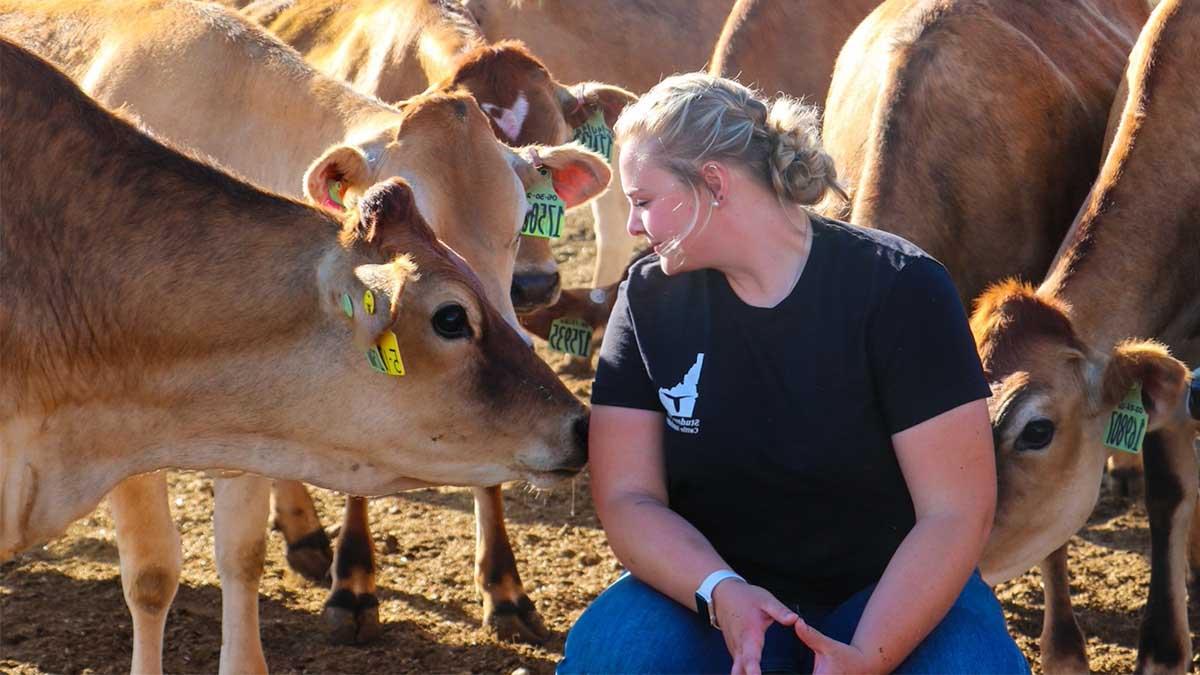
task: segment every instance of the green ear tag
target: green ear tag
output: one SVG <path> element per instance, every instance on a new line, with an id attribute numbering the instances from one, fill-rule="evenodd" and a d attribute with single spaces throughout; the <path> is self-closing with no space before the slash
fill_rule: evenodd
<path id="1" fill-rule="evenodd" d="M 527 192 L 526 196 L 529 207 L 521 231 L 521 235 L 545 238 L 555 238 L 560 237 L 565 204 L 555 191 L 550 173 L 544 168 L 538 168 L 540 177 Z"/>
<path id="2" fill-rule="evenodd" d="M 377 372 L 387 374 L 388 372 L 378 348 L 376 347 L 367 350 L 366 354 L 368 362 L 371 368 Z"/>
<path id="3" fill-rule="evenodd" d="M 554 320 L 551 325 L 548 340 L 548 345 L 552 350 L 584 358 L 589 357 L 591 352 L 592 328 L 588 323 L 579 318 L 565 317 Z"/>
<path id="4" fill-rule="evenodd" d="M 346 316 L 352 318 L 353 316 L 353 304 L 348 294 L 343 293 L 341 297 L 341 307 Z"/>
<path id="5" fill-rule="evenodd" d="M 602 155 L 611 165 L 612 155 L 613 133 L 606 124 L 603 111 L 598 109 L 593 114 L 584 124 L 576 128 L 574 132 L 574 140 L 578 141 L 590 150 Z"/>
<path id="6" fill-rule="evenodd" d="M 1142 383 L 1136 383 L 1112 413 L 1103 436 L 1104 445 L 1115 450 L 1136 454 L 1141 452 L 1148 421 L 1148 417 L 1142 402 Z"/>

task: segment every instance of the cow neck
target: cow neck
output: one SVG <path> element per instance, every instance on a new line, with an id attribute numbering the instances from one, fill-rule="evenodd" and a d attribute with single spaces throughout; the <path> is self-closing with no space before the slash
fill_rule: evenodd
<path id="1" fill-rule="evenodd" d="M 1179 104 L 1191 101 L 1200 79 L 1190 63 L 1182 67 L 1180 56 L 1166 44 L 1156 44 L 1157 49 L 1147 50 L 1144 37 L 1131 59 L 1129 96 L 1110 150 L 1097 181 L 1070 230 L 1040 291 L 1069 302 L 1074 327 L 1095 347 L 1106 350 L 1124 337 L 1157 337 L 1176 345 L 1196 331 L 1200 316 L 1200 244 L 1194 225 L 1200 214 L 1200 198 L 1193 188 L 1200 157 L 1200 141 L 1193 132 L 1200 119 L 1193 106 Z M 1171 70 L 1157 77 L 1148 70 L 1154 67 Z M 1179 169 L 1161 170 L 1167 160 Z M 1135 70 L 1143 76 L 1131 77 Z"/>

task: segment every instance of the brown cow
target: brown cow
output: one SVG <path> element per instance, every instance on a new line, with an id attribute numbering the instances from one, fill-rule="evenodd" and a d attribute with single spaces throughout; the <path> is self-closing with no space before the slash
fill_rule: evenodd
<path id="1" fill-rule="evenodd" d="M 558 77 L 568 81 L 599 81 L 613 83 L 635 92 L 645 92 L 666 75 L 704 69 L 730 9 L 733 0 L 657 0 L 653 2 L 631 2 L 627 0 L 589 0 L 583 2 L 500 0 L 466 0 L 465 4 L 489 40 L 520 39 Z M 637 245 L 624 229 L 629 210 L 618 175 L 614 175 L 610 189 L 596 201 L 594 209 L 605 214 L 597 226 L 597 259 L 591 287 L 602 287 L 618 282 Z"/>
<path id="2" fill-rule="evenodd" d="M 440 235 L 482 273 L 489 298 L 516 324 L 508 291 L 518 230 L 527 207 L 522 188 L 537 176 L 532 165 L 493 137 L 488 119 L 465 91 L 439 92 L 413 98 L 400 110 L 355 92 L 311 69 L 292 51 L 243 18 L 212 5 L 171 0 L 149 8 L 141 3 L 17 2 L 0 2 L 0 32 L 35 46 L 109 104 L 126 106 L 165 136 L 200 148 L 261 184 L 282 191 L 299 188 L 313 201 L 351 203 L 374 179 L 401 174 L 412 184 L 419 208 Z M 540 148 L 538 161 L 550 169 L 555 188 L 568 204 L 582 203 L 604 189 L 609 170 L 599 157 L 568 146 Z M 118 524 L 118 537 L 130 571 L 157 564 L 126 532 L 170 523 L 169 517 L 154 518 L 143 508 L 147 522 L 128 527 Z M 256 614 L 257 580 L 241 578 L 223 585 L 227 604 Z M 136 633 L 162 638 L 158 616 L 165 616 L 166 606 L 131 603 Z M 285 529 L 292 559 L 313 561 L 319 577 L 330 567 L 328 551 L 304 558 L 307 528 Z M 114 500 L 145 505 L 143 494 L 158 494 L 163 488 L 130 484 Z M 260 652 L 256 631 L 240 631 L 247 645 L 239 651 Z M 497 604 L 513 600 L 511 589 L 504 587 Z M 257 620 L 243 616 L 231 625 L 244 625 Z M 254 550 L 253 541 L 228 545 Z M 131 518 L 135 509 L 116 509 Z M 251 480 L 238 481 L 250 490 Z"/>
<path id="3" fill-rule="evenodd" d="M 541 483 L 578 470 L 585 460 L 586 411 L 488 302 L 478 279 L 429 231 L 407 182 L 394 178 L 366 191 L 341 224 L 326 212 L 264 192 L 164 146 L 94 103 L 52 66 L 19 48 L 0 41 L 0 127 L 3 131 L 0 182 L 18 187 L 0 200 L 0 289 L 0 340 L 6 357 L 0 388 L 0 561 L 53 536 L 90 509 L 124 476 L 162 468 L 216 468 L 290 477 L 362 494 L 383 494 L 430 484 L 490 484 L 525 476 Z M 144 602 L 162 602 L 174 586 L 170 571 L 153 567 L 126 587 Z M 264 664 L 227 664 L 245 670 Z"/>
<path id="4" fill-rule="evenodd" d="M 836 59 L 845 41 L 860 22 L 878 5 L 880 0 L 826 0 L 803 2 L 779 2 L 772 0 L 737 0 L 725 23 L 709 63 L 709 74 L 735 78 L 770 95 L 781 92 L 803 99 L 811 105 L 823 106 L 828 92 Z"/>
<path id="5" fill-rule="evenodd" d="M 1036 290 L 1012 282 L 997 286 L 981 297 L 971 322 L 995 396 L 992 403 L 1000 484 L 996 521 L 980 567 L 992 583 L 1016 576 L 1049 555 L 1042 565 L 1046 604 L 1041 646 L 1045 672 L 1080 672 L 1087 669 L 1085 642 L 1070 607 L 1065 542 L 1085 521 L 1096 502 L 1106 456 L 1114 451 L 1104 446 L 1115 406 L 1139 383 L 1148 418 L 1144 449 L 1147 509 L 1151 532 L 1151 582 L 1139 640 L 1138 671 L 1179 673 L 1189 669 L 1191 648 L 1186 607 L 1187 544 L 1197 492 L 1197 467 L 1192 445 L 1198 428 L 1186 413 L 1184 395 L 1189 372 L 1165 347 L 1187 361 L 1200 362 L 1200 112 L 1194 100 L 1200 85 L 1200 8 L 1191 2 L 1168 0 L 1158 5 L 1134 47 L 1108 135 L 1112 141 L 1098 178 L 1076 218 L 1046 278 Z M 1161 342 L 1130 341 L 1130 336 L 1150 336 Z"/>
<path id="6" fill-rule="evenodd" d="M 1001 0 L 888 0 L 871 13 L 850 37 L 839 55 L 825 110 L 824 141 L 852 198 L 848 208 L 826 203 L 820 210 L 859 225 L 889 230 L 912 241 L 947 265 L 965 302 L 975 297 L 989 284 L 1011 274 L 1040 279 L 1096 174 L 1109 111 L 1125 60 L 1148 13 L 1145 0 L 1067 0 L 1051 3 L 1009 2 Z"/>

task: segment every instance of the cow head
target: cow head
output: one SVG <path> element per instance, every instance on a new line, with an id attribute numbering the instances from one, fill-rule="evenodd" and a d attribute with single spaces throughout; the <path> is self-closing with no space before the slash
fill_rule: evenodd
<path id="1" fill-rule="evenodd" d="M 477 47 L 461 56 L 452 74 L 444 81 L 433 85 L 434 90 L 461 87 L 470 92 L 487 115 L 494 132 L 499 139 L 513 146 L 558 145 L 570 140 L 576 128 L 584 124 L 597 111 L 602 111 L 610 129 L 622 109 L 636 98 L 632 93 L 609 85 L 589 83 L 568 87 L 555 81 L 545 66 L 518 41 L 503 41 L 495 44 Z M 512 287 L 513 303 L 520 314 L 554 304 L 560 288 L 560 277 L 548 240 L 526 236 L 520 244 Z M 559 193 L 569 208 L 583 203 L 600 193 L 566 195 L 560 189 Z"/>
<path id="2" fill-rule="evenodd" d="M 317 283 L 326 322 L 335 325 L 323 332 L 341 346 L 324 352 L 345 369 L 342 377 L 325 380 L 319 395 L 353 422 L 324 425 L 351 435 L 337 438 L 335 446 L 357 448 L 386 475 L 401 475 L 429 483 L 490 485 L 520 477 L 543 483 L 578 470 L 586 460 L 586 411 L 487 300 L 483 286 L 464 261 L 437 240 L 423 219 L 415 193 L 404 179 L 392 178 L 366 190 L 345 217 L 338 245 L 321 258 Z M 406 448 L 394 467 L 385 466 L 395 448 Z"/>
<path id="3" fill-rule="evenodd" d="M 1144 404 L 1149 416 L 1147 432 L 1162 428 L 1182 402 L 1188 375 L 1186 368 L 1154 341 L 1125 341 L 1103 354 L 1091 349 L 1078 337 L 1066 305 L 1012 280 L 992 287 L 979 299 L 970 323 L 993 394 L 989 403 L 997 454 L 998 496 L 995 522 L 981 561 L 982 574 L 993 584 L 1021 574 L 1067 541 L 1085 523 L 1097 500 L 1106 458 L 1111 453 L 1102 438 L 1114 409 L 1137 382 L 1142 386 Z"/>
<path id="4" fill-rule="evenodd" d="M 404 103 L 398 125 L 390 117 L 382 123 L 358 126 L 347 143 L 332 147 L 311 165 L 305 176 L 305 191 L 310 200 L 338 213 L 350 206 L 372 183 L 393 176 L 403 177 L 412 187 L 418 207 L 438 236 L 469 263 L 481 279 L 488 299 L 501 310 L 511 325 L 518 325 L 509 291 L 527 203 L 524 194 L 538 176 L 530 162 L 494 138 L 487 118 L 472 97 L 462 90 L 424 94 Z M 540 157 L 553 158 L 555 187 L 566 201 L 584 201 L 603 191 L 611 175 L 603 160 L 570 144 L 560 147 L 541 148 Z"/>

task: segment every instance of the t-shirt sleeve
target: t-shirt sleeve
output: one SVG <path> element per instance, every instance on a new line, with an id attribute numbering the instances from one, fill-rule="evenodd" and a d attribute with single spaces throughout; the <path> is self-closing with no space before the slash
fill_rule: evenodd
<path id="1" fill-rule="evenodd" d="M 991 392 L 983 372 L 961 300 L 945 268 L 931 258 L 917 258 L 908 263 L 897 275 L 872 321 L 868 341 L 876 390 L 889 431 L 895 434 L 968 402 L 988 397 Z"/>
<path id="2" fill-rule="evenodd" d="M 593 384 L 591 401 L 593 405 L 605 405 L 661 411 L 654 386 L 645 366 L 629 306 L 627 293 L 629 281 L 625 281 L 620 287 L 603 339 Z"/>

